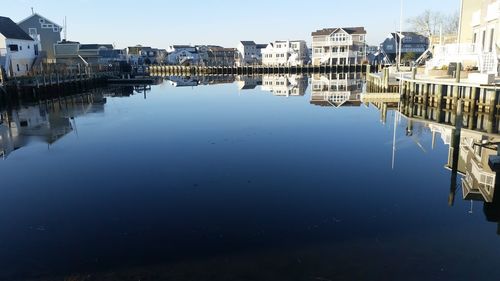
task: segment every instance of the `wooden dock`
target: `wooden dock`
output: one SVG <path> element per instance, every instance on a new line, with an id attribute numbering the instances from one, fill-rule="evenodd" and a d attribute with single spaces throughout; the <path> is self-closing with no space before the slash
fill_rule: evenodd
<path id="1" fill-rule="evenodd" d="M 194 66 L 174 66 L 170 65 L 150 66 L 148 67 L 147 72 L 152 75 L 167 76 L 173 75 L 177 76 L 190 75 L 251 75 L 274 74 L 310 74 L 333 73 L 371 73 L 374 68 L 367 64 L 358 64 L 354 65 L 349 65 L 315 66 L 311 65 L 301 66 L 265 66 L 261 65 L 251 66 L 220 66 L 216 67 Z"/>
<path id="2" fill-rule="evenodd" d="M 499 134 L 499 120 L 500 106 L 499 102 L 500 88 L 494 85 L 481 85 L 461 82 L 459 77 L 453 82 L 435 79 L 429 80 L 416 79 L 414 74 L 409 78 L 402 78 L 402 88 L 400 92 L 402 96 L 403 105 L 402 112 L 410 118 L 417 118 L 455 126 L 458 113 L 459 104 L 463 105 L 463 109 L 461 113 L 463 116 L 463 126 L 467 129 Z"/>

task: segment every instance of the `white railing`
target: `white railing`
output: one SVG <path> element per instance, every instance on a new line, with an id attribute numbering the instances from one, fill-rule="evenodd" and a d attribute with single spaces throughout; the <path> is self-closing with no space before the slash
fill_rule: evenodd
<path id="1" fill-rule="evenodd" d="M 453 62 L 460 62 L 471 61 L 476 63 L 476 65 L 481 73 L 493 74 L 497 75 L 498 59 L 495 49 L 491 52 L 483 52 L 480 44 L 466 43 L 461 44 L 453 44 L 439 45 L 435 46 L 432 52 L 434 57 L 426 63 L 426 68 L 429 70 L 433 68 L 439 68 L 448 65 Z"/>

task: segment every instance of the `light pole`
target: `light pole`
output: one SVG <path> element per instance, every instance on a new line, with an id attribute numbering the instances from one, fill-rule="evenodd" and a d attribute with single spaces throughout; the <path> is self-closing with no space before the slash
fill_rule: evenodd
<path id="1" fill-rule="evenodd" d="M 399 51 L 397 67 L 397 71 L 400 72 L 401 58 L 402 48 L 402 44 L 403 30 L 402 32 L 403 26 L 403 1 L 405 0 L 401 0 L 400 20 L 400 24 L 399 39 Z"/>

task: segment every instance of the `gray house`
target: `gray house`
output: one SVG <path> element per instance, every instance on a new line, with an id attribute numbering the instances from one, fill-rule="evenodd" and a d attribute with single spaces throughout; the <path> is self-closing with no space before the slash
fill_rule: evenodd
<path id="1" fill-rule="evenodd" d="M 34 39 L 40 42 L 41 47 L 41 51 L 40 55 L 42 56 L 44 62 L 51 63 L 55 63 L 54 45 L 61 41 L 61 35 L 62 27 L 55 23 L 36 13 L 18 23 L 21 28 Z"/>
<path id="2" fill-rule="evenodd" d="M 412 53 L 414 57 L 413 59 L 416 59 L 420 56 L 427 50 L 429 46 L 429 42 L 428 38 L 424 36 L 414 32 L 402 32 L 403 36 L 401 42 L 402 40 L 401 53 L 403 57 L 405 54 Z M 399 51 L 399 47 L 400 37 L 401 33 L 391 33 L 385 41 L 381 43 L 381 47 L 387 56 L 390 61 L 395 61 Z"/>

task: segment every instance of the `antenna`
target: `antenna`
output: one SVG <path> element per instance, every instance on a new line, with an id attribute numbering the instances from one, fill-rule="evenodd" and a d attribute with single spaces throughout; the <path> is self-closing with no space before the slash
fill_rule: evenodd
<path id="1" fill-rule="evenodd" d="M 34 13 L 34 9 L 35 8 L 31 7 L 32 16 Z"/>
<path id="2" fill-rule="evenodd" d="M 67 41 L 67 18 L 65 15 L 64 22 L 64 40 Z"/>

